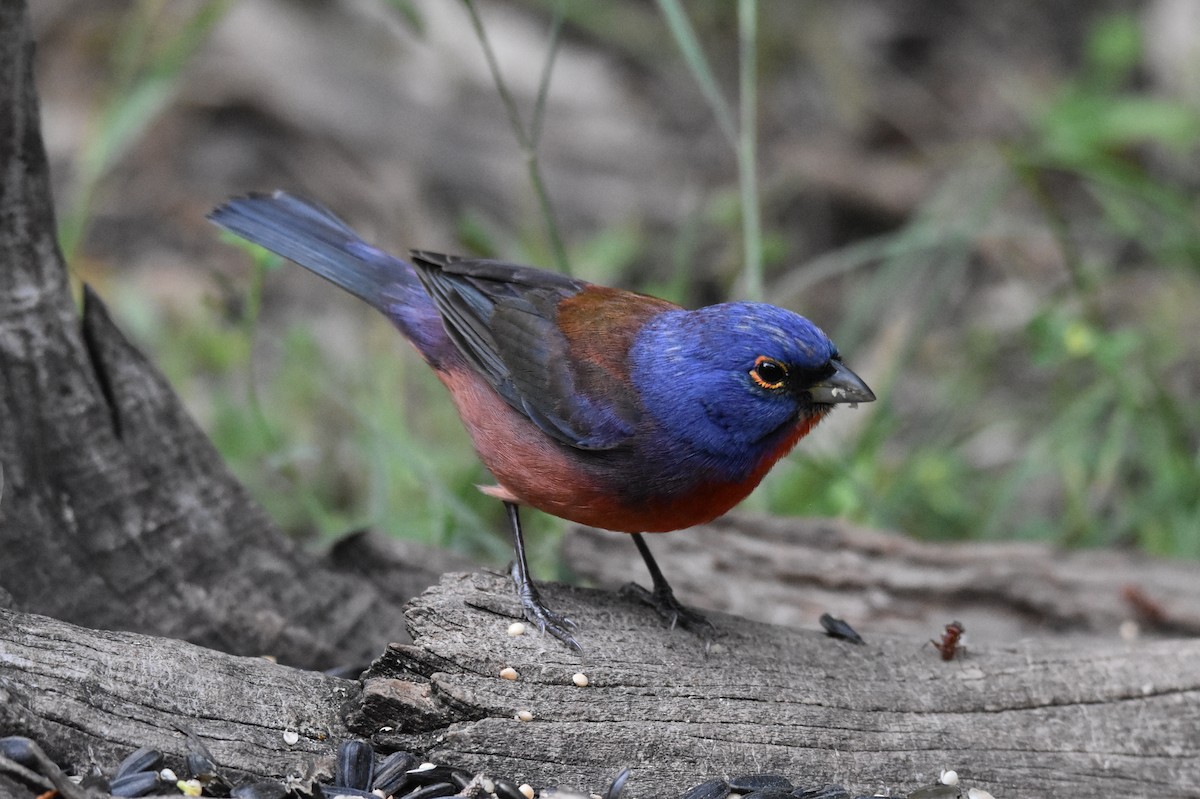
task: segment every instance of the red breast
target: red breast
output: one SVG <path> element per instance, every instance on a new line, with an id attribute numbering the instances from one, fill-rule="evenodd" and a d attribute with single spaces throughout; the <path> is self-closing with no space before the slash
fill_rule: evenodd
<path id="1" fill-rule="evenodd" d="M 578 450 L 552 440 L 506 402 L 478 375 L 466 367 L 437 372 L 439 377 L 448 388 L 482 462 L 497 480 L 497 485 L 481 488 L 484 492 L 499 499 L 526 505 L 577 523 L 622 532 L 667 532 L 713 520 L 747 497 L 778 459 L 787 454 L 820 420 L 820 414 L 803 420 L 739 482 L 710 482 L 680 474 L 662 475 L 663 491 L 632 505 L 622 499 L 622 487 L 632 479 L 646 479 L 633 461 L 623 470 L 619 457 L 638 458 L 636 446 L 606 453 Z"/>

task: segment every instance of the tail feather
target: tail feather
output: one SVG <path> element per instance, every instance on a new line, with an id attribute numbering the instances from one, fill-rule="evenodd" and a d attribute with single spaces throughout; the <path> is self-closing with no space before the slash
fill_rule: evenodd
<path id="1" fill-rule="evenodd" d="M 212 211 L 208 219 L 238 236 L 297 263 L 356 296 L 386 314 L 431 363 L 435 363 L 446 354 L 449 342 L 436 309 L 410 264 L 366 243 L 349 227 L 326 209 L 281 191 L 268 195 L 252 195 L 232 199 Z"/>

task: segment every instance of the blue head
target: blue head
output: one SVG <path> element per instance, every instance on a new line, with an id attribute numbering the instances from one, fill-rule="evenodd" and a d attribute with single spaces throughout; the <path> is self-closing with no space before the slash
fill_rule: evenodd
<path id="1" fill-rule="evenodd" d="M 870 402 L 875 396 L 855 374 L 842 365 L 836 347 L 821 330 L 800 315 L 771 305 L 759 303 L 727 303 L 689 311 L 667 311 L 654 318 L 642 329 L 631 351 L 631 375 L 647 409 L 665 429 L 669 440 L 680 446 L 675 455 L 703 458 L 707 467 L 731 479 L 749 472 L 801 425 L 827 412 L 834 403 Z"/>

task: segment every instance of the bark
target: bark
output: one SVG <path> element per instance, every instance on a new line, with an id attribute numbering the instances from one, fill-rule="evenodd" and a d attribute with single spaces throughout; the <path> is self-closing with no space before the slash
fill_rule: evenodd
<path id="1" fill-rule="evenodd" d="M 272 776 L 317 771 L 332 773 L 332 758 L 337 742 L 348 734 L 341 720 L 342 706 L 356 696 L 359 683 L 285 666 L 260 658 L 234 656 L 179 641 L 125 632 L 93 631 L 43 616 L 0 610 L 0 735 L 23 735 L 39 743 L 51 758 L 82 775 L 94 761 L 110 775 L 122 758 L 141 745 L 155 747 L 172 756 L 170 762 L 178 771 L 189 745 L 183 730 L 190 730 L 202 740 L 224 772 L 236 779 L 245 775 Z M 286 731 L 297 735 L 292 744 Z"/>
<path id="2" fill-rule="evenodd" d="M 191 726 L 226 770 L 259 776 L 327 769 L 338 738 L 349 733 L 371 736 L 379 747 L 403 747 L 438 762 L 532 783 L 601 790 L 624 765 L 634 769 L 624 797 L 672 796 L 710 777 L 774 771 L 805 785 L 839 781 L 855 792 L 906 792 L 933 781 L 942 767 L 956 768 L 966 784 L 1009 798 L 1063 795 L 1193 797 L 1200 775 L 1200 674 L 1200 641 L 1184 640 L 1109 647 L 1046 639 L 999 647 L 974 647 L 962 658 L 947 662 L 915 637 L 873 635 L 864 646 L 715 613 L 716 636 L 710 643 L 685 630 L 667 630 L 651 609 L 624 595 L 548 585 L 545 600 L 580 623 L 581 656 L 534 632 L 514 638 L 505 633 L 518 608 L 506 576 L 480 573 L 451 575 L 414 602 L 406 614 L 414 644 L 390 646 L 360 683 L 200 649 L 190 644 L 123 633 L 93 632 L 41 617 L 0 611 L 0 730 L 33 735 L 60 761 L 81 767 L 92 752 L 109 768 L 134 747 L 150 743 L 178 757 L 188 746 L 178 727 Z M 299 731 L 300 742 L 287 746 L 283 731 Z M 505 666 L 516 668 L 519 680 L 500 679 Z M 577 671 L 588 675 L 586 688 L 572 682 Z M 532 712 L 531 722 L 514 720 L 519 709 Z"/>
<path id="3" fill-rule="evenodd" d="M 272 653 L 284 661 L 304 665 L 327 665 L 367 657 L 398 633 L 399 604 L 383 597 L 369 582 L 331 572 L 283 536 L 234 478 L 158 372 L 116 329 L 97 295 L 85 288 L 80 319 L 59 250 L 31 67 L 32 51 L 24 3 L 7 0 L 0 4 L 0 292 L 0 531 L 4 546 L 0 581 L 19 607 L 88 626 L 153 632 L 243 654 Z"/>

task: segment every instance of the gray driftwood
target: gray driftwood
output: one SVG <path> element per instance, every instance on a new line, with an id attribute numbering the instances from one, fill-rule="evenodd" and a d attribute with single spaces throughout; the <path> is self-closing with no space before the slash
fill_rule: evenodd
<path id="1" fill-rule="evenodd" d="M 185 728 L 199 736 L 219 765 L 232 776 L 331 773 L 335 744 L 347 734 L 340 717 L 346 704 L 356 699 L 359 683 L 277 664 L 261 658 L 233 656 L 180 641 L 125 632 L 93 631 L 43 616 L 0 610 L 0 735 L 23 735 L 37 741 L 54 760 L 81 774 L 93 760 L 111 775 L 114 765 L 139 746 L 151 746 L 173 755 L 172 763 L 177 769 L 188 749 Z"/>
<path id="2" fill-rule="evenodd" d="M 552 786 L 601 789 L 623 765 L 634 769 L 625 797 L 671 796 L 708 777 L 761 771 L 780 772 L 801 783 L 842 782 L 854 790 L 905 792 L 932 781 L 943 767 L 957 768 L 965 783 L 1007 798 L 1063 795 L 1193 797 L 1200 782 L 1200 641 L 1150 641 L 1122 648 L 1045 639 L 1007 646 L 972 648 L 966 657 L 946 663 L 912 637 L 874 636 L 863 646 L 720 614 L 714 615 L 717 637 L 709 644 L 684 630 L 667 631 L 652 610 L 619 594 L 550 585 L 546 600 L 579 622 L 582 656 L 538 634 L 506 635 L 516 609 L 511 584 L 500 574 L 451 575 L 414 602 L 406 615 L 414 643 L 391 646 L 359 683 L 128 633 L 97 633 L 44 618 L 0 610 L 0 729 L 35 736 L 61 761 L 82 766 L 90 751 L 110 765 L 135 746 L 151 743 L 179 756 L 186 748 L 180 724 L 198 733 L 224 768 L 251 775 L 328 770 L 335 742 L 350 729 L 383 745 L 413 749 L 436 761 Z M 519 672 L 516 682 L 498 676 L 507 665 Z M 588 675 L 586 688 L 573 684 L 577 671 Z M 288 729 L 300 734 L 295 745 L 283 738 Z M 532 721 L 515 720 L 519 710 L 529 710 Z"/>

